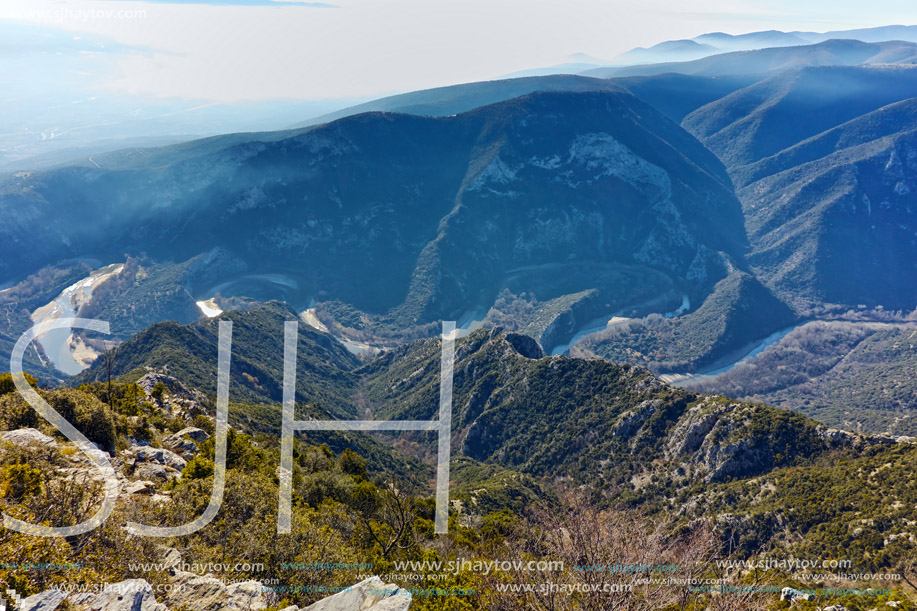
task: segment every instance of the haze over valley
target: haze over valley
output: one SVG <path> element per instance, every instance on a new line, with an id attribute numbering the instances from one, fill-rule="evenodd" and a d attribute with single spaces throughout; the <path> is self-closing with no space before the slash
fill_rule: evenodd
<path id="1" fill-rule="evenodd" d="M 42 538 L 7 523 L 0 535 L 0 580 L 23 608 L 167 611 L 393 609 L 729 611 L 736 609 L 904 610 L 917 608 L 917 81 L 917 26 L 839 27 L 718 31 L 658 41 L 696 17 L 684 11 L 631 51 L 613 45 L 565 56 L 553 40 L 524 67 L 512 49 L 496 54 L 481 24 L 481 42 L 424 88 L 404 87 L 422 76 L 344 74 L 353 60 L 329 42 L 320 59 L 327 95 L 305 95 L 319 87 L 312 63 L 273 81 L 277 65 L 264 63 L 262 79 L 238 62 L 239 84 L 224 78 L 229 59 L 212 60 L 212 76 L 196 71 L 198 48 L 152 49 L 163 16 L 186 14 L 188 32 L 204 16 L 225 16 L 226 37 L 243 21 L 275 24 L 276 53 L 306 53 L 282 32 L 299 22 L 303 39 L 323 24 L 351 23 L 354 7 L 268 0 L 235 3 L 99 2 L 150 11 L 150 24 L 92 25 L 92 32 L 2 19 L 0 82 L 24 79 L 0 104 L 0 356 L 0 444 L 0 506 L 9 518 L 57 527 L 82 524 L 93 511 L 111 510 L 96 531 Z M 143 83 L 102 79 L 128 65 L 165 78 L 157 96 Z M 137 535 L 136 523 L 196 526 L 156 539 Z M 491 571 L 436 563 L 464 559 L 506 563 Z M 108 322 L 107 336 L 75 324 L 47 327 L 74 318 Z M 39 559 L 72 567 L 65 573 L 12 565 Z M 138 590 L 127 597 L 89 589 L 102 582 Z M 775 558 L 817 558 L 814 565 L 760 564 Z M 283 494 L 292 506 L 292 527 L 283 532 Z M 401 41 L 383 47 L 397 64 Z M 543 5 L 518 20 L 545 19 Z M 582 40 L 598 40 L 584 22 Z"/>

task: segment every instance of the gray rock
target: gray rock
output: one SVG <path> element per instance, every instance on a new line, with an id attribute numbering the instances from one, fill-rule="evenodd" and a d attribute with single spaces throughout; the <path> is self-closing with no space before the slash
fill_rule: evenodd
<path id="1" fill-rule="evenodd" d="M 150 480 L 167 481 L 173 478 L 181 478 L 181 472 L 168 466 L 155 463 L 142 463 L 135 466 L 133 475 L 139 479 L 144 480 Z"/>
<path id="2" fill-rule="evenodd" d="M 162 563 L 165 569 L 171 569 L 179 565 L 182 561 L 182 557 L 179 551 L 175 548 L 164 546 L 158 546 L 157 549 L 163 553 Z"/>
<path id="3" fill-rule="evenodd" d="M 190 572 L 173 569 L 173 585 L 181 585 L 165 596 L 169 607 L 181 608 L 191 611 L 256 611 L 267 607 L 263 585 L 257 581 L 236 582 L 227 584 L 211 575 L 200 575 Z"/>
<path id="4" fill-rule="evenodd" d="M 173 450 L 184 455 L 193 455 L 199 450 L 198 446 L 193 440 L 182 438 L 174 438 L 170 437 L 164 439 L 163 443 L 169 446 Z"/>
<path id="5" fill-rule="evenodd" d="M 854 444 L 858 439 L 857 435 L 851 432 L 834 428 L 819 427 L 816 431 L 818 436 L 832 447 L 840 447 Z"/>
<path id="6" fill-rule="evenodd" d="M 727 444 L 711 443 L 705 444 L 704 463 L 708 471 L 706 481 L 723 481 L 728 477 L 741 477 L 758 472 L 770 466 L 771 462 L 768 453 L 756 447 L 754 440 L 750 439 L 742 439 L 733 443 Z"/>
<path id="7" fill-rule="evenodd" d="M 407 611 L 412 601 L 410 593 L 394 584 L 385 584 L 377 575 L 360 582 L 346 590 L 323 599 L 307 607 L 302 611 L 350 611 L 354 610 L 369 611 Z"/>
<path id="8" fill-rule="evenodd" d="M 22 611 L 50 611 L 56 608 L 67 596 L 66 592 L 59 590 L 51 589 L 28 597 L 19 601 L 18 608 Z"/>
<path id="9" fill-rule="evenodd" d="M 152 397 L 152 391 L 160 382 L 164 385 L 168 392 L 160 406 L 174 415 L 188 418 L 192 415 L 206 413 L 205 407 L 209 402 L 205 394 L 195 389 L 191 389 L 175 378 L 164 373 L 154 371 L 143 376 L 137 383 L 145 392 L 147 400 L 151 402 L 157 401 Z"/>
<path id="10" fill-rule="evenodd" d="M 622 414 L 613 427 L 613 434 L 618 437 L 629 438 L 635 434 L 662 403 L 659 399 L 642 401 L 637 407 Z"/>
<path id="11" fill-rule="evenodd" d="M 157 602 L 153 593 L 152 587 L 145 579 L 132 579 L 109 585 L 105 591 L 98 593 L 81 593 L 68 595 L 68 601 L 78 608 L 87 611 L 169 611 L 165 605 Z"/>
<path id="12" fill-rule="evenodd" d="M 671 458 L 681 455 L 693 453 L 700 449 L 707 436 L 718 422 L 721 414 L 724 410 L 722 408 L 713 410 L 705 409 L 706 405 L 694 406 L 683 416 L 670 435 L 667 445 L 667 455 Z"/>
<path id="13" fill-rule="evenodd" d="M 33 443 L 45 446 L 51 446 L 56 445 L 56 441 L 50 437 L 33 428 L 25 428 L 6 432 L 0 434 L 0 439 L 16 445 L 24 446 Z"/>
<path id="14" fill-rule="evenodd" d="M 135 463 L 154 463 L 166 466 L 178 470 L 183 470 L 187 461 L 172 451 L 162 448 L 142 447 L 132 447 L 128 452 L 133 456 Z"/>
<path id="15" fill-rule="evenodd" d="M 138 481 L 126 482 L 122 484 L 124 493 L 130 495 L 152 495 L 155 490 L 155 486 L 152 481 L 144 480 Z"/>
<path id="16" fill-rule="evenodd" d="M 198 451 L 198 442 L 203 442 L 209 438 L 209 434 L 201 429 L 194 427 L 186 427 L 180 431 L 164 438 L 163 442 L 170 447 L 179 452 L 194 454 Z"/>
<path id="17" fill-rule="evenodd" d="M 210 435 L 205 431 L 199 428 L 193 427 L 187 427 L 174 434 L 175 436 L 182 437 L 186 436 L 197 442 L 203 442 L 210 438 Z"/>

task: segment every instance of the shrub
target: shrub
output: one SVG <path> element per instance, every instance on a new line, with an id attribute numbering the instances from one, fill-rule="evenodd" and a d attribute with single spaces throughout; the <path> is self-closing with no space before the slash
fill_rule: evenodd
<path id="1" fill-rule="evenodd" d="M 40 494 L 41 490 L 42 475 L 40 470 L 32 467 L 28 464 L 21 464 L 17 463 L 7 467 L 3 483 L 2 482 L 3 497 L 17 502 L 37 494 Z"/>

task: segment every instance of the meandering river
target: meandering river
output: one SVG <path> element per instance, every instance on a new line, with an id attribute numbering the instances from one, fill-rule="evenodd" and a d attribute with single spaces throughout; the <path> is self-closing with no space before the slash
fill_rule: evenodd
<path id="1" fill-rule="evenodd" d="M 94 271 L 88 276 L 63 290 L 53 301 L 32 313 L 31 318 L 34 325 L 45 321 L 63 318 L 75 317 L 81 306 L 89 301 L 95 288 L 108 278 L 120 272 L 123 268 L 123 264 L 113 264 Z M 68 375 L 76 375 L 88 367 L 88 363 L 74 358 L 74 347 L 70 328 L 62 328 L 49 331 L 36 339 L 47 357 L 57 369 Z M 82 357 L 92 357 L 88 353 Z"/>

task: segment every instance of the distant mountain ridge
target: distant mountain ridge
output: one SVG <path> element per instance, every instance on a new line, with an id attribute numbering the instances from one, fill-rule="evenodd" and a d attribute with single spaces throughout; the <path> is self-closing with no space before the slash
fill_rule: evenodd
<path id="1" fill-rule="evenodd" d="M 892 63 L 917 63 L 917 43 L 898 41 L 868 43 L 852 40 L 833 39 L 819 43 L 794 46 L 786 46 L 724 53 L 690 61 L 660 63 L 632 66 L 599 68 L 583 72 L 582 76 L 605 78 L 672 73 L 705 76 L 747 75 L 775 73 L 782 70 L 812 66 L 840 66 L 870 65 Z"/>
<path id="2" fill-rule="evenodd" d="M 669 277 L 670 281 L 699 300 L 725 273 L 726 261 L 741 265 L 746 242 L 739 207 L 721 163 L 686 132 L 631 94 L 592 91 L 538 93 L 452 117 L 433 118 L 388 114 L 363 114 L 277 140 L 233 136 L 222 149 L 220 139 L 155 151 L 121 169 L 73 168 L 21 176 L 0 187 L 0 209 L 8 220 L 2 232 L 4 272 L 31 267 L 80 252 L 105 250 L 112 254 L 142 250 L 155 259 L 182 260 L 219 246 L 242 258 L 251 273 L 286 273 L 299 288 L 291 298 L 302 307 L 312 299 L 337 304 L 324 312 L 357 332 L 380 325 L 394 332 L 456 316 L 476 306 L 491 303 L 507 273 L 517 268 L 591 261 L 601 265 L 647 266 Z M 587 273 L 577 291 L 597 287 Z M 377 318 L 369 325 L 360 311 Z"/>
<path id="3" fill-rule="evenodd" d="M 917 26 L 894 25 L 850 30 L 839 30 L 822 33 L 797 31 L 785 32 L 777 30 L 761 31 L 737 35 L 718 32 L 704 34 L 688 39 L 665 41 L 647 48 L 639 47 L 618 56 L 609 62 L 610 66 L 690 61 L 717 54 L 738 51 L 751 51 L 769 48 L 790 47 L 814 44 L 834 39 L 844 39 L 872 43 L 894 41 L 917 42 Z"/>

